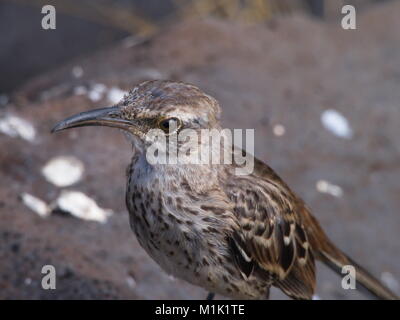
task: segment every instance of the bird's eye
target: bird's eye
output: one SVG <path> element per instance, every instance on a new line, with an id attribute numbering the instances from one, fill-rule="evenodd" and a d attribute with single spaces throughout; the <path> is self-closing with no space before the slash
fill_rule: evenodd
<path id="1" fill-rule="evenodd" d="M 177 118 L 174 117 L 170 118 L 162 119 L 158 124 L 160 129 L 164 131 L 165 133 L 170 134 L 180 129 L 181 125 L 181 121 Z"/>

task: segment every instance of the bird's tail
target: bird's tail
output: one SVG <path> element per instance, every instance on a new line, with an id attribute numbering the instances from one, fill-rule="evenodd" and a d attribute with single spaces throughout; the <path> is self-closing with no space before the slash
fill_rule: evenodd
<path id="1" fill-rule="evenodd" d="M 355 268 L 355 278 L 356 282 L 360 285 L 376 298 L 386 300 L 397 300 L 400 298 L 386 287 L 378 280 L 367 271 L 338 249 L 335 247 L 335 253 L 331 250 L 323 250 L 319 252 L 320 256 L 319 258 L 328 266 L 333 270 L 340 275 L 342 275 L 342 269 L 344 265 L 349 265 Z"/>
<path id="2" fill-rule="evenodd" d="M 355 262 L 334 245 L 325 234 L 314 217 L 308 214 L 308 218 L 312 220 L 309 226 L 311 226 L 311 234 L 310 240 L 313 251 L 316 257 L 341 276 L 343 266 L 349 265 L 355 268 L 355 281 L 364 288 L 377 299 L 390 300 L 396 300 L 400 299 L 397 295 L 387 288 L 378 280 L 362 267 Z"/>

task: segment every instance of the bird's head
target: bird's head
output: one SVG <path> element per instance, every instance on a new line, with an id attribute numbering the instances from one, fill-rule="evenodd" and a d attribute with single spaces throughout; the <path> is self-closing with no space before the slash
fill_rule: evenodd
<path id="1" fill-rule="evenodd" d="M 179 82 L 155 80 L 141 83 L 132 90 L 116 105 L 111 107 L 91 110 L 74 115 L 60 122 L 53 128 L 52 132 L 83 126 L 107 126 L 121 129 L 127 132 L 136 147 L 143 150 L 151 141 L 150 131 L 157 129 L 163 132 L 168 136 L 178 133 L 183 129 L 191 129 L 195 130 L 219 128 L 219 122 L 220 108 L 216 100 L 193 85 Z"/>

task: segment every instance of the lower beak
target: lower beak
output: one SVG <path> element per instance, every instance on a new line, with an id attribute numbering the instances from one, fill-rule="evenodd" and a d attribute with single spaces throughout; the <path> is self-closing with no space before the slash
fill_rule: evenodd
<path id="1" fill-rule="evenodd" d="M 52 133 L 71 128 L 79 127 L 84 126 L 103 126 L 114 127 L 126 130 L 133 125 L 130 121 L 122 119 L 120 109 L 119 107 L 109 107 L 107 108 L 95 109 L 72 116 L 56 124 L 54 128 L 51 131 Z"/>

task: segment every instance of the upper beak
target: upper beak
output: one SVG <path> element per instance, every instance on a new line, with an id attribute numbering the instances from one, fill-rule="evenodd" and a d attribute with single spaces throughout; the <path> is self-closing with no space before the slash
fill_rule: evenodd
<path id="1" fill-rule="evenodd" d="M 106 126 L 119 128 L 127 130 L 133 124 L 129 121 L 121 118 L 121 113 L 119 107 L 108 107 L 106 108 L 96 109 L 85 112 L 80 113 L 76 115 L 70 117 L 56 124 L 54 128 L 51 131 L 52 133 L 66 129 L 77 127 L 86 126 Z"/>

